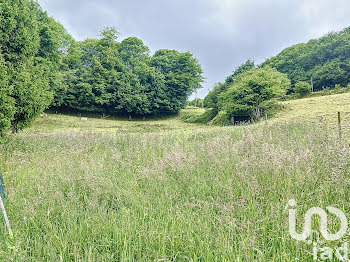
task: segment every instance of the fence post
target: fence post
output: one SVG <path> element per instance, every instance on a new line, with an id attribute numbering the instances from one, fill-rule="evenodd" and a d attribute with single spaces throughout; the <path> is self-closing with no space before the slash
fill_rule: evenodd
<path id="1" fill-rule="evenodd" d="M 339 139 L 340 143 L 342 139 L 342 134 L 341 119 L 341 114 L 342 113 L 338 112 L 338 125 Z"/>

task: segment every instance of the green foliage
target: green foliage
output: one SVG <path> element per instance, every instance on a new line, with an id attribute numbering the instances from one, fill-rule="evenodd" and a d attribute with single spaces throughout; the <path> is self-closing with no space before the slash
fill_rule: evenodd
<path id="1" fill-rule="evenodd" d="M 208 94 L 205 98 L 204 101 L 204 107 L 218 109 L 218 99 L 219 95 L 227 90 L 236 80 L 241 74 L 255 68 L 255 66 L 254 61 L 250 60 L 247 60 L 246 62 L 236 68 L 232 74 L 226 78 L 224 83 L 219 83 L 215 84 L 214 88 Z"/>
<path id="2" fill-rule="evenodd" d="M 185 106 L 187 99 L 196 89 L 201 88 L 201 83 L 203 82 L 202 71 L 201 67 L 197 59 L 194 58 L 192 54 L 188 52 L 184 53 L 181 53 L 175 50 L 169 50 L 163 49 L 157 51 L 151 59 L 151 64 L 156 70 L 158 72 L 164 75 L 164 93 L 165 95 L 164 100 L 165 102 L 162 106 L 164 112 L 175 113 Z"/>
<path id="3" fill-rule="evenodd" d="M 263 65 L 269 65 L 275 68 L 282 73 L 286 73 L 291 80 L 294 88 L 294 84 L 300 81 L 305 81 L 309 82 L 312 76 L 313 79 L 315 91 L 321 90 L 326 87 L 334 88 L 336 84 L 340 84 L 341 86 L 345 86 L 349 83 L 350 75 L 350 28 L 349 28 L 337 33 L 331 33 L 317 40 L 312 40 L 305 44 L 299 44 L 286 49 L 276 56 L 267 60 Z"/>
<path id="4" fill-rule="evenodd" d="M 204 100 L 200 98 L 197 98 L 193 100 L 188 102 L 189 107 L 190 106 L 203 108 L 203 104 Z"/>
<path id="5" fill-rule="evenodd" d="M 283 107 L 282 104 L 279 103 L 273 99 L 271 100 L 263 101 L 259 106 L 260 112 L 262 117 L 266 116 L 271 117 L 278 113 Z"/>
<path id="6" fill-rule="evenodd" d="M 226 126 L 231 125 L 230 118 L 230 114 L 228 112 L 224 111 L 219 111 L 216 116 L 212 119 L 211 124 L 213 125 L 222 126 Z"/>
<path id="7" fill-rule="evenodd" d="M 250 70 L 240 75 L 233 85 L 225 92 L 220 95 L 218 104 L 220 109 L 225 111 L 230 115 L 237 115 L 250 116 L 257 120 L 262 115 L 262 103 L 270 100 L 276 97 L 283 95 L 290 86 L 290 81 L 287 76 L 270 67 L 265 67 L 263 68 Z"/>
<path id="8" fill-rule="evenodd" d="M 196 123 L 207 124 L 216 116 L 218 112 L 215 109 L 211 108 L 210 109 L 206 109 L 204 113 L 199 115 L 197 114 L 185 114 L 182 118 L 183 121 L 187 123 Z"/>
<path id="9" fill-rule="evenodd" d="M 8 80 L 8 75 L 7 68 L 2 58 L 0 56 L 0 136 L 1 136 L 10 128 L 11 120 L 13 119 L 14 111 L 14 100 L 11 96 L 12 92 L 12 88 L 9 87 Z"/>
<path id="10" fill-rule="evenodd" d="M 300 95 L 300 96 L 304 96 L 309 94 L 310 92 L 311 94 L 311 85 L 306 82 L 300 81 L 295 84 L 294 92 Z"/>
<path id="11" fill-rule="evenodd" d="M 1 84 L 0 95 L 1 104 L 0 109 L 0 134 L 4 134 L 11 126 L 14 131 L 19 130 L 27 126 L 46 108 L 50 105 L 55 87 L 60 86 L 61 82 L 57 76 L 59 75 L 59 63 L 63 55 L 63 41 L 66 34 L 64 28 L 45 13 L 36 2 L 29 0 L 6 0 L 1 2 L 0 7 L 0 38 L 1 74 L 0 79 Z"/>
<path id="12" fill-rule="evenodd" d="M 39 49 L 39 44 L 40 40 L 38 27 L 39 27 L 35 9 L 36 9 L 36 5 L 33 1 L 25 0 L 2 0 L 0 6 L 0 44 L 2 56 L 6 62 L 9 62 L 17 65 L 24 61 L 29 57 L 36 55 Z"/>
<path id="13" fill-rule="evenodd" d="M 246 62 L 237 67 L 231 75 L 227 77 L 225 81 L 225 85 L 228 87 L 232 85 L 237 79 L 240 75 L 255 68 L 255 64 L 253 60 L 249 59 Z"/>
<path id="14" fill-rule="evenodd" d="M 186 100 L 191 93 L 201 86 L 202 76 L 201 68 L 197 60 L 189 53 L 182 53 L 172 50 L 160 50 L 151 58 L 149 54 L 149 48 L 143 44 L 142 40 L 135 37 L 129 37 L 119 43 L 117 39 L 118 33 L 114 28 L 108 28 L 102 32 L 102 39 L 88 39 L 69 49 L 66 62 L 66 82 L 67 86 L 61 93 L 64 97 L 60 104 L 66 107 L 84 111 L 106 113 L 114 115 L 118 114 L 137 115 L 154 115 L 168 113 L 176 113 L 185 106 Z"/>
<path id="15" fill-rule="evenodd" d="M 216 85 L 215 83 L 213 90 L 209 91 L 209 92 L 205 98 L 204 101 L 204 107 L 209 108 L 213 108 L 218 109 L 218 96 L 227 89 L 228 86 L 223 83 L 217 83 Z"/>
<path id="16" fill-rule="evenodd" d="M 15 98 L 16 108 L 14 118 L 11 122 L 12 128 L 16 131 L 20 130 L 30 125 L 31 122 L 37 117 L 50 105 L 52 98 L 52 93 L 50 88 L 46 64 L 44 59 L 36 59 L 36 61 L 30 61 L 16 68 L 16 70 L 13 74 L 11 84 L 13 87 L 13 97 Z"/>

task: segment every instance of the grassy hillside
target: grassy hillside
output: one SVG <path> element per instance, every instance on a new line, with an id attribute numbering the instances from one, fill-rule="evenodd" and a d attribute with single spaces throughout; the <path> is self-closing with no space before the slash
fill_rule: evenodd
<path id="1" fill-rule="evenodd" d="M 350 126 L 350 93 L 339 94 L 333 95 L 316 97 L 287 101 L 283 103 L 284 109 L 274 117 L 274 121 L 288 121 L 295 120 L 311 122 L 321 122 L 326 123 L 330 125 L 337 125 L 337 112 L 341 112 L 343 124 L 349 126 Z"/>
<path id="2" fill-rule="evenodd" d="M 285 207 L 288 201 L 293 198 L 297 201 L 299 215 L 314 206 L 324 207 L 331 205 L 339 208 L 350 215 L 349 191 L 349 173 L 350 163 L 349 137 L 345 133 L 343 143 L 339 144 L 336 131 L 327 125 L 309 125 L 297 117 L 297 111 L 310 113 L 305 100 L 287 102 L 291 105 L 291 116 L 287 118 L 287 111 L 280 114 L 277 119 L 285 120 L 294 119 L 291 123 L 276 120 L 247 127 L 220 127 L 186 124 L 176 118 L 147 121 L 106 120 L 90 118 L 86 122 L 75 116 L 52 115 L 38 120 L 33 127 L 11 137 L 0 146 L 0 166 L 5 180 L 8 199 L 5 203 L 15 236 L 12 240 L 7 235 L 4 227 L 0 227 L 0 261 L 296 261 L 311 260 L 312 246 L 292 240 L 288 233 L 288 217 Z M 333 232 L 338 228 L 335 220 L 329 225 Z M 304 110 L 299 106 L 292 103 L 305 103 Z"/>

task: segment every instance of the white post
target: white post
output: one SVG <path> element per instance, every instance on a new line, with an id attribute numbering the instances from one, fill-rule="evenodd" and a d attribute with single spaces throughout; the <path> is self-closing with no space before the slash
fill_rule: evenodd
<path id="1" fill-rule="evenodd" d="M 1 195 L 0 198 L 0 206 L 5 220 L 6 226 L 9 232 L 10 237 L 12 238 L 13 236 L 12 229 L 11 231 L 10 223 L 8 219 L 7 215 L 2 199 Z"/>

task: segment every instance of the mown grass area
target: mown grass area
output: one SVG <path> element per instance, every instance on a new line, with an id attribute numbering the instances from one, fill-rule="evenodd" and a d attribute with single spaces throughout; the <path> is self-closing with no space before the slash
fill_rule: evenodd
<path id="1" fill-rule="evenodd" d="M 344 133 L 342 143 L 338 142 L 336 130 L 323 123 L 309 124 L 294 117 L 292 122 L 273 122 L 241 127 L 217 127 L 182 123 L 179 118 L 146 121 L 108 120 L 90 118 L 86 122 L 75 116 L 51 115 L 38 120 L 31 128 L 10 137 L 0 147 L 0 167 L 3 172 L 8 198 L 5 203 L 15 236 L 13 240 L 9 238 L 4 227 L 0 227 L 0 261 L 296 261 L 312 261 L 312 246 L 292 240 L 288 232 L 288 216 L 285 207 L 288 201 L 293 198 L 297 201 L 299 214 L 314 206 L 324 207 L 331 205 L 340 208 L 350 216 L 349 188 L 350 182 L 349 171 L 350 165 L 349 134 Z M 330 230 L 337 231 L 337 222 L 335 218 L 330 225 Z M 350 241 L 348 234 L 342 241 Z"/>

